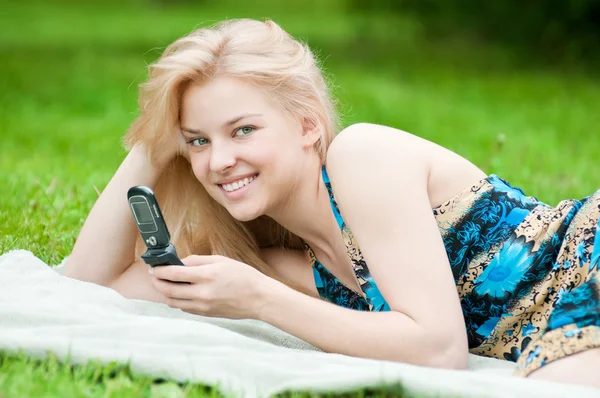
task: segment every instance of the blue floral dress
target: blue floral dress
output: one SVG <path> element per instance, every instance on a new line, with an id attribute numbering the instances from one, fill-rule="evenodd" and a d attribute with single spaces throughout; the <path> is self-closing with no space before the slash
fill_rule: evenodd
<path id="1" fill-rule="evenodd" d="M 545 204 L 495 175 L 491 175 L 432 210 L 443 238 L 465 319 L 470 353 L 503 359 L 516 362 L 515 374 L 525 376 L 547 363 L 590 348 L 600 347 L 600 277 L 598 269 L 600 258 L 600 190 L 581 200 L 563 200 L 555 208 Z M 330 196 L 331 206 L 337 220 L 363 294 L 358 294 L 338 281 L 318 260 L 309 246 L 304 245 L 312 261 L 316 286 L 322 298 L 344 307 L 364 311 L 386 311 L 390 309 L 373 280 L 361 253 L 337 206 L 325 167 L 322 167 L 322 175 Z"/>

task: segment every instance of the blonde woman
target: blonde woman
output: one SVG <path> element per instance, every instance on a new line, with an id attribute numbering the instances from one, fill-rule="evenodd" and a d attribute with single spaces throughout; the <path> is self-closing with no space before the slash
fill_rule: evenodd
<path id="1" fill-rule="evenodd" d="M 488 175 L 464 158 L 433 143 L 394 128 L 361 122 L 339 131 L 338 116 L 324 77 L 308 46 L 293 39 L 273 21 L 231 20 L 196 31 L 172 43 L 151 67 L 148 81 L 141 85 L 140 113 L 124 138 L 129 153 L 90 212 L 66 266 L 67 276 L 111 287 L 126 297 L 158 301 L 187 312 L 217 317 L 261 319 L 328 352 L 454 369 L 466 369 L 468 352 L 514 361 L 516 375 L 600 386 L 596 373 L 600 360 L 600 282 L 598 278 L 600 191 L 581 200 L 564 200 L 556 207 L 547 206 L 495 175 Z M 151 269 L 139 260 L 144 250 L 128 207 L 126 192 L 133 185 L 148 185 L 155 190 L 176 247 L 186 266 L 162 266 Z"/>

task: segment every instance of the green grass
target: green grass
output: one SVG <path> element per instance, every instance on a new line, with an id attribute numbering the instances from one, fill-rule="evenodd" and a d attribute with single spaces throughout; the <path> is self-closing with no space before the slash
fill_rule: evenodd
<path id="1" fill-rule="evenodd" d="M 5 354 L 0 357 L 0 393 L 3 398 L 44 397 L 76 398 L 83 397 L 126 397 L 150 396 L 156 398 L 224 398 L 228 397 L 215 388 L 198 384 L 184 383 L 163 379 L 159 379 L 133 374 L 128 365 L 115 362 L 105 364 L 95 361 L 91 361 L 84 365 L 72 365 L 69 360 L 61 361 L 51 354 L 43 360 L 32 358 L 22 353 Z M 281 398 L 311 398 L 315 397 L 348 398 L 389 398 L 406 396 L 401 385 L 392 384 L 367 388 L 356 392 L 340 392 L 318 393 L 290 391 L 275 395 Z"/>
<path id="2" fill-rule="evenodd" d="M 86 365 L 75 366 L 59 361 L 57 357 L 51 355 L 44 361 L 30 358 L 24 355 L 15 355 L 5 356 L 0 359 L 0 382 L 1 390 L 5 397 L 80 397 L 85 396 L 130 397 L 139 396 L 170 397 L 224 397 L 217 391 L 208 387 L 189 385 L 183 386 L 175 382 L 164 380 L 153 380 L 152 378 L 132 375 L 128 366 L 114 362 L 104 366 L 92 360 Z"/>
<path id="3" fill-rule="evenodd" d="M 48 264 L 57 264 L 68 254 L 89 210 L 125 155 L 118 141 L 136 115 L 137 84 L 145 79 L 146 64 L 153 61 L 167 44 L 199 26 L 232 17 L 272 17 L 293 35 L 307 41 L 324 59 L 342 106 L 345 125 L 359 120 L 390 125 L 430 139 L 463 155 L 488 172 L 500 175 L 551 205 L 565 198 L 581 198 L 600 187 L 597 159 L 600 152 L 599 116 L 600 84 L 598 77 L 574 68 L 550 67 L 518 57 L 507 50 L 464 38 L 424 39 L 420 22 L 410 18 L 386 15 L 361 15 L 344 12 L 343 0 L 327 2 L 312 1 L 293 6 L 204 1 L 197 5 L 165 6 L 166 2 L 131 2 L 120 6 L 115 0 L 100 5 L 88 2 L 21 2 L 4 7 L 0 19 L 0 163 L 0 254 L 15 248 L 29 249 Z M 0 356 L 0 394 L 3 398 L 29 396 L 213 396 L 217 392 L 203 387 L 151 379 L 132 374 L 126 366 L 96 364 L 78 365 L 60 364 L 56 359 L 36 360 L 3 352 Z M 376 394 L 365 390 L 353 396 Z M 383 388 L 376 390 L 383 396 L 389 393 Z"/>

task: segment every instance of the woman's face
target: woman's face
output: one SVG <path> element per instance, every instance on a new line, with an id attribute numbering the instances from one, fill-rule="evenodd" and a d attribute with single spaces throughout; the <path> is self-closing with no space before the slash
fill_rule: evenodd
<path id="1" fill-rule="evenodd" d="M 310 144 L 311 134 L 303 134 L 303 127 L 301 123 L 286 116 L 280 107 L 264 94 L 257 86 L 239 79 L 220 77 L 201 85 L 190 85 L 183 95 L 180 119 L 182 131 L 187 142 L 187 150 L 194 174 L 213 198 L 227 209 L 233 217 L 241 221 L 248 221 L 268 213 L 283 202 L 306 157 L 305 145 Z"/>

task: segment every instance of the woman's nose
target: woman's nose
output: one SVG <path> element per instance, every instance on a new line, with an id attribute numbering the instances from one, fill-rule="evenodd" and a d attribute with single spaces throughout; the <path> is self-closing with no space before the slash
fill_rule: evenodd
<path id="1" fill-rule="evenodd" d="M 225 170 L 234 166 L 237 160 L 237 156 L 231 146 L 223 143 L 215 145 L 213 142 L 211 146 L 210 168 L 212 172 L 221 172 Z"/>

